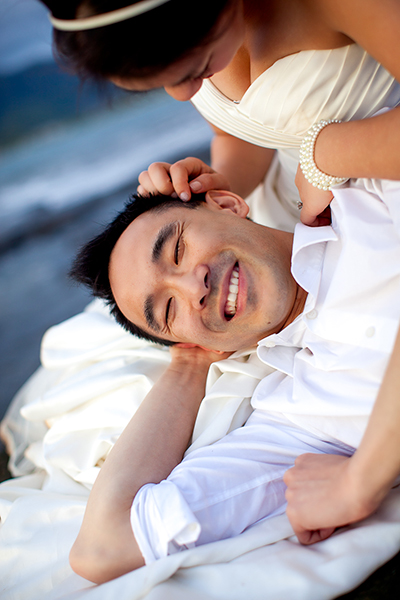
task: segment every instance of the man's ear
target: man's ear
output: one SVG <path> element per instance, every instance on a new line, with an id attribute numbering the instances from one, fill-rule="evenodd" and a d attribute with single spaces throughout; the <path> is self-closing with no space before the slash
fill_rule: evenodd
<path id="1" fill-rule="evenodd" d="M 229 210 L 235 214 L 242 218 L 246 218 L 249 211 L 249 208 L 246 202 L 238 195 L 230 191 L 218 190 L 211 190 L 206 193 L 205 198 L 208 205 L 212 207 L 217 207 L 221 209 Z"/>

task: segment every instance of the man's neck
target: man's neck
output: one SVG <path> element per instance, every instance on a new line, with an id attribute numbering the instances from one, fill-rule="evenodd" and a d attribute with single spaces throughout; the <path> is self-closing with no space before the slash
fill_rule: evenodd
<path id="1" fill-rule="evenodd" d="M 283 329 L 289 325 L 303 312 L 307 297 L 308 293 L 296 283 L 297 287 L 296 294 L 292 308 L 292 309 L 285 322 L 282 328 Z"/>
<path id="2" fill-rule="evenodd" d="M 291 309 L 279 331 L 281 331 L 290 324 L 303 312 L 308 293 L 302 288 L 298 284 L 294 279 L 292 273 L 291 275 L 292 281 L 295 289 L 295 293 L 293 303 Z M 287 262 L 287 269 L 291 274 L 291 264 L 293 248 L 294 234 L 280 230 L 274 229 L 274 234 L 276 242 Z"/>

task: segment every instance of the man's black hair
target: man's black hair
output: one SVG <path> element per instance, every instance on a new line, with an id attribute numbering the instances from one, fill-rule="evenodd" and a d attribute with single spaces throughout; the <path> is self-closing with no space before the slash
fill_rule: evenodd
<path id="1" fill-rule="evenodd" d="M 149 211 L 160 212 L 176 206 L 194 209 L 206 200 L 204 194 L 197 194 L 196 199 L 188 202 L 183 202 L 178 199 L 173 199 L 169 196 L 159 195 L 144 197 L 137 195 L 132 195 L 124 208 L 104 230 L 80 249 L 73 263 L 69 276 L 76 281 L 88 287 L 91 291 L 94 297 L 103 299 L 110 308 L 110 312 L 124 329 L 140 338 L 165 345 L 173 345 L 173 342 L 167 341 L 152 335 L 143 330 L 127 319 L 118 307 L 110 286 L 109 275 L 109 264 L 112 251 L 121 235 L 138 216 Z"/>

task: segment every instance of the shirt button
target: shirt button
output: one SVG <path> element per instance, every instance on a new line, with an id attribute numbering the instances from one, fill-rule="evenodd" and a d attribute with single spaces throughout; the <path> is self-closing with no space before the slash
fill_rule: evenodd
<path id="1" fill-rule="evenodd" d="M 275 347 L 275 343 L 271 341 L 268 341 L 264 343 L 264 346 L 267 348 L 271 348 Z"/>
<path id="2" fill-rule="evenodd" d="M 375 329 L 376 328 L 372 326 L 368 328 L 367 328 L 365 332 L 365 335 L 370 338 L 374 336 L 376 331 Z"/>
<path id="3" fill-rule="evenodd" d="M 306 317 L 311 320 L 314 320 L 318 315 L 318 311 L 315 309 L 312 310 L 306 314 Z"/>

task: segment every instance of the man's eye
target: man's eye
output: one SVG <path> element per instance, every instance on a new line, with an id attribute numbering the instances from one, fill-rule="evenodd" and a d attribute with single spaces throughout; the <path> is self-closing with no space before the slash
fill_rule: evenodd
<path id="1" fill-rule="evenodd" d="M 179 235 L 175 248 L 174 260 L 176 265 L 180 264 L 179 263 L 180 253 L 182 244 L 181 239 L 181 237 L 183 236 Z"/>
<path id="2" fill-rule="evenodd" d="M 171 297 L 168 301 L 166 309 L 166 313 L 165 317 L 166 325 L 168 326 L 169 315 L 170 309 L 172 299 Z"/>

